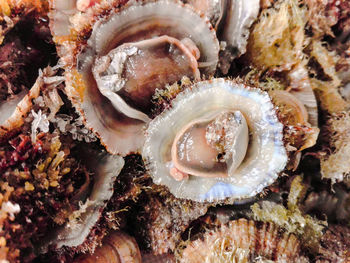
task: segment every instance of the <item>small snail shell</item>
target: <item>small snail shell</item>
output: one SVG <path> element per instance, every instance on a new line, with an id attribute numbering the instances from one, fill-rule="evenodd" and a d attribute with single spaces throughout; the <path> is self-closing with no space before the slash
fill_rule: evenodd
<path id="1" fill-rule="evenodd" d="M 77 258 L 76 263 L 141 263 L 141 254 L 137 244 L 134 238 L 120 231 L 115 231 L 106 237 L 103 241 L 102 246 L 97 248 L 93 254 L 89 255 L 83 255 Z"/>

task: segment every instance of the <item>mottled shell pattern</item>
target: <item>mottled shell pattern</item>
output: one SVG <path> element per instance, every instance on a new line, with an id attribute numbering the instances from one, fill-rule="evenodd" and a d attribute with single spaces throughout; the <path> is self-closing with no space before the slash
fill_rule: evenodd
<path id="1" fill-rule="evenodd" d="M 142 154 L 155 183 L 166 185 L 176 197 L 190 199 L 197 201 L 216 201 L 228 198 L 240 199 L 254 196 L 275 180 L 286 165 L 287 155 L 283 144 L 282 125 L 277 119 L 274 107 L 267 93 L 260 90 L 248 87 L 235 81 L 220 79 L 195 83 L 192 87 L 179 94 L 172 104 L 172 108 L 157 116 L 150 124 L 146 132 L 146 140 Z M 192 173 L 186 179 L 178 180 L 172 173 L 172 169 L 184 170 L 177 165 L 177 161 L 172 152 L 172 145 L 178 143 L 176 139 L 186 125 L 197 120 L 209 115 L 216 115 L 223 112 L 235 112 L 240 114 L 239 118 L 243 117 L 249 128 L 243 132 L 247 137 L 249 129 L 249 142 L 245 149 L 242 144 L 235 145 L 235 141 L 228 141 L 231 150 L 224 149 L 224 154 L 233 151 L 225 162 L 224 175 L 220 177 L 220 160 L 212 161 L 217 156 L 204 156 L 210 152 L 208 133 L 208 127 L 204 134 L 197 131 L 184 133 L 188 137 L 186 142 L 180 142 L 179 159 L 198 170 L 211 170 L 212 176 L 196 176 Z M 245 141 L 241 134 L 233 131 L 232 137 L 239 136 L 238 142 Z M 230 170 L 231 163 L 235 163 L 234 168 Z M 218 167 L 205 167 L 211 164 Z M 219 127 L 219 132 L 226 127 Z M 230 131 L 226 130 L 226 136 Z M 214 137 L 218 135 L 214 133 Z"/>

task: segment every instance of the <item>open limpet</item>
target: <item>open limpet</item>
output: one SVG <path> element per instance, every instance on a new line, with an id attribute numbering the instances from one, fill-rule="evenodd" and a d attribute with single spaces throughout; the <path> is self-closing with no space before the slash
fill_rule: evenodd
<path id="1" fill-rule="evenodd" d="M 193 43 L 193 54 L 186 46 L 191 45 L 191 40 L 185 39 L 185 44 L 174 38 L 167 36 L 162 36 L 157 38 L 145 40 L 139 42 L 123 44 L 112 50 L 105 56 L 96 58 L 92 70 L 94 76 L 99 90 L 101 94 L 108 98 L 116 109 L 128 117 L 146 122 L 150 120 L 145 113 L 150 106 L 152 96 L 157 88 L 162 89 L 168 83 L 172 83 L 182 78 L 182 76 L 187 75 L 196 79 L 200 79 L 200 75 L 196 55 L 199 51 Z M 134 107 L 128 105 L 131 103 Z"/>
<path id="2" fill-rule="evenodd" d="M 191 199 L 195 201 L 219 201 L 227 199 L 239 199 L 251 197 L 262 191 L 264 187 L 270 185 L 284 168 L 287 162 L 287 155 L 283 143 L 283 125 L 278 121 L 274 107 L 267 93 L 257 89 L 248 87 L 235 81 L 220 79 L 214 79 L 209 81 L 199 82 L 178 95 L 173 101 L 171 109 L 162 113 L 152 120 L 146 132 L 146 140 L 142 153 L 149 172 L 155 183 L 167 186 L 172 194 L 179 198 Z"/>
<path id="3" fill-rule="evenodd" d="M 150 121 L 151 98 L 157 88 L 164 88 L 166 84 L 180 81 L 184 75 L 199 81 L 200 74 L 213 75 L 218 61 L 219 44 L 214 31 L 208 20 L 199 14 L 190 6 L 174 1 L 157 1 L 155 2 L 131 2 L 118 9 L 111 10 L 108 14 L 102 13 L 100 17 L 96 16 L 96 21 L 92 26 L 92 31 L 85 46 L 81 46 L 80 39 L 73 46 L 77 49 L 75 55 L 76 65 L 66 64 L 67 92 L 73 103 L 81 112 L 86 121 L 86 125 L 98 135 L 109 152 L 124 155 L 140 150 L 144 141 L 143 129 Z"/>

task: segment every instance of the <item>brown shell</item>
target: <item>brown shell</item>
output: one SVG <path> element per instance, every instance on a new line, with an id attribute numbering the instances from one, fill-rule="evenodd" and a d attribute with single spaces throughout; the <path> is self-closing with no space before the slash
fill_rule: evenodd
<path id="1" fill-rule="evenodd" d="M 120 231 L 117 231 L 112 233 L 104 239 L 102 246 L 97 248 L 93 254 L 89 255 L 84 255 L 77 258 L 74 262 L 79 263 L 141 263 L 141 254 L 137 244 L 134 238 Z"/>
<path id="2" fill-rule="evenodd" d="M 295 235 L 286 233 L 273 224 L 253 221 L 253 220 L 240 219 L 231 222 L 227 225 L 223 225 L 215 231 L 210 231 L 204 234 L 203 239 L 198 239 L 190 243 L 183 251 L 179 262 L 188 263 L 219 262 L 251 262 L 258 258 L 268 260 L 272 260 L 276 262 L 303 262 L 304 257 L 301 256 L 300 243 L 298 239 Z"/>

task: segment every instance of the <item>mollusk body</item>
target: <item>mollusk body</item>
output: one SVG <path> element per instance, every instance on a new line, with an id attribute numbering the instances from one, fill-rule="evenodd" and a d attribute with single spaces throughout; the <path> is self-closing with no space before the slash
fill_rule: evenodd
<path id="1" fill-rule="evenodd" d="M 179 198 L 191 199 L 195 201 L 222 201 L 226 199 L 240 199 L 254 196 L 276 180 L 278 173 L 284 169 L 287 161 L 287 157 L 283 142 L 282 133 L 283 125 L 278 121 L 274 108 L 268 95 L 260 90 L 248 87 L 235 81 L 220 79 L 214 79 L 209 81 L 199 82 L 182 92 L 173 100 L 171 109 L 160 114 L 150 123 L 146 133 L 146 140 L 142 154 L 155 183 L 167 186 L 172 194 Z"/>

